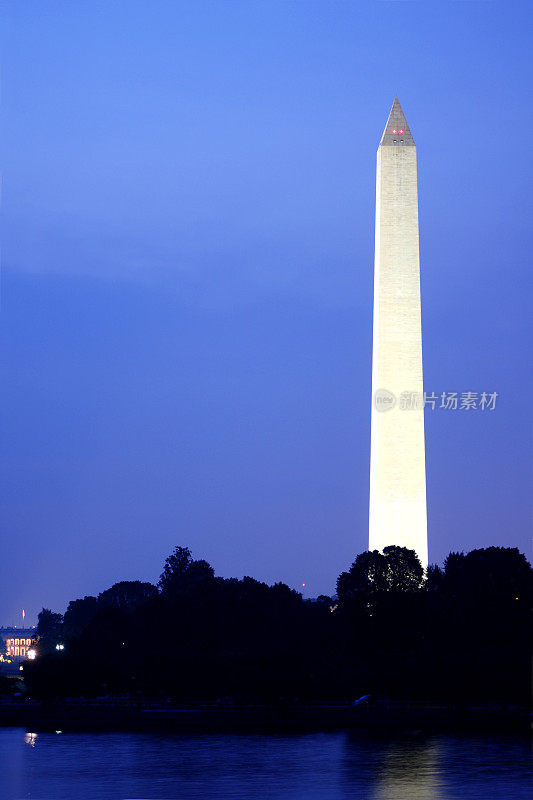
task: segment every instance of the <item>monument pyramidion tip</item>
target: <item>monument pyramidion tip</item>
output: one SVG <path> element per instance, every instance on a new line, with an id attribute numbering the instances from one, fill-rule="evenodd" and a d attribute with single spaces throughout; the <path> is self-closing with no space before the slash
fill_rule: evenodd
<path id="1" fill-rule="evenodd" d="M 397 97 L 395 97 L 379 146 L 414 146 L 415 143 L 404 113 Z"/>

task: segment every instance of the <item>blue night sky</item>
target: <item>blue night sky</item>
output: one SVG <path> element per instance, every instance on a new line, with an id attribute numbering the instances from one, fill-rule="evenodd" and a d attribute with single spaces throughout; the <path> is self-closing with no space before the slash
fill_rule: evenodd
<path id="1" fill-rule="evenodd" d="M 0 563 L 0 624 L 20 623 L 22 607 L 32 623 L 43 605 L 63 612 L 70 599 L 100 592 L 121 579 L 157 580 L 165 558 L 176 544 L 187 545 L 225 577 L 248 575 L 297 587 L 306 581 L 305 596 L 333 592 L 336 578 L 367 545 L 370 431 L 371 345 L 376 150 L 395 94 L 399 96 L 418 148 L 425 386 L 428 391 L 499 392 L 495 411 L 427 411 L 426 422 L 430 561 L 441 562 L 449 551 L 492 545 L 517 546 L 529 555 L 531 467 L 529 340 L 531 178 L 524 159 L 533 125 L 529 88 L 530 4 L 518 2 L 179 2 L 13 1 L 3 3 L 3 417 L 4 553 Z"/>

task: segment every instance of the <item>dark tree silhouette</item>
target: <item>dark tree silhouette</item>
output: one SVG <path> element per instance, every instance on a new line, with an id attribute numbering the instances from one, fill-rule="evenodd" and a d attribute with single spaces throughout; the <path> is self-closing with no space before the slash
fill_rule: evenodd
<path id="1" fill-rule="evenodd" d="M 344 603 L 359 599 L 365 601 L 369 598 L 378 596 L 386 592 L 410 592 L 419 590 L 423 584 L 424 572 L 421 564 L 415 552 L 404 547 L 390 546 L 383 549 L 383 553 L 377 551 L 367 551 L 357 556 L 349 571 L 340 575 L 337 584 L 337 592 L 340 602 Z"/>
<path id="2" fill-rule="evenodd" d="M 424 578 L 424 571 L 416 552 L 405 547 L 393 546 L 388 546 L 383 549 L 383 553 L 387 563 L 387 587 L 389 591 L 404 592 L 410 592 L 419 590 L 422 586 Z"/>
<path id="3" fill-rule="evenodd" d="M 481 549 L 476 549 L 467 553 L 450 553 L 445 561 L 444 572 L 449 593 L 459 596 L 482 594 L 489 600 L 511 601 L 517 598 L 527 602 L 531 602 L 532 569 L 524 555 L 516 548 L 490 547 Z"/>
<path id="4" fill-rule="evenodd" d="M 190 698 L 280 702 L 280 698 L 352 698 L 367 694 L 459 702 L 493 700 L 527 704 L 529 696 L 530 604 L 533 596 L 531 567 L 523 555 L 513 548 L 489 548 L 448 555 L 443 568 L 429 567 L 426 580 L 415 552 L 395 546 L 358 555 L 348 571 L 339 575 L 336 599 L 322 596 L 311 602 L 281 582 L 271 586 L 251 578 L 217 578 L 208 562 L 194 559 L 188 547 L 176 547 L 165 563 L 158 590 L 150 584 L 133 581 L 119 582 L 98 596 L 70 602 L 62 627 L 61 615 L 44 608 L 39 617 L 39 657 L 24 667 L 25 680 L 33 696 L 47 698 L 69 695 L 97 696 L 117 692 L 185 699 Z M 55 652 L 55 643 L 65 635 L 65 651 Z"/>
<path id="5" fill-rule="evenodd" d="M 443 572 L 438 565 L 429 565 L 427 569 L 427 574 L 425 587 L 427 591 L 434 592 L 439 592 L 442 588 L 444 577 Z"/>
<path id="6" fill-rule="evenodd" d="M 98 602 L 96 597 L 92 596 L 87 596 L 82 599 L 70 601 L 64 616 L 64 634 L 66 638 L 71 639 L 79 637 L 97 613 L 98 609 Z"/>
<path id="7" fill-rule="evenodd" d="M 201 582 L 214 577 L 214 569 L 204 560 L 193 560 L 190 549 L 186 547 L 177 546 L 172 554 L 166 559 L 163 571 L 160 577 L 158 585 L 163 595 L 169 595 L 173 593 L 185 590 L 190 586 L 196 583 Z"/>
<path id="8" fill-rule="evenodd" d="M 59 613 L 53 612 L 49 609 L 43 608 L 38 617 L 37 633 L 38 639 L 38 650 L 41 655 L 53 651 L 58 643 L 60 643 L 63 635 L 63 616 Z"/>
<path id="9" fill-rule="evenodd" d="M 111 588 L 101 593 L 98 597 L 98 605 L 100 608 L 109 607 L 113 607 L 124 610 L 131 611 L 146 601 L 154 598 L 157 594 L 157 588 L 150 583 L 138 581 L 123 581 L 114 584 Z"/>
<path id="10" fill-rule="evenodd" d="M 41 637 L 46 637 L 52 639 L 61 637 L 63 617 L 60 613 L 53 612 L 49 609 L 43 608 L 38 617 L 37 634 Z"/>
<path id="11" fill-rule="evenodd" d="M 343 572 L 339 577 L 337 583 L 337 594 L 340 602 L 344 603 L 361 599 L 366 600 L 367 597 L 388 590 L 388 567 L 386 558 L 383 554 L 376 550 L 361 553 L 356 558 L 348 572 Z"/>

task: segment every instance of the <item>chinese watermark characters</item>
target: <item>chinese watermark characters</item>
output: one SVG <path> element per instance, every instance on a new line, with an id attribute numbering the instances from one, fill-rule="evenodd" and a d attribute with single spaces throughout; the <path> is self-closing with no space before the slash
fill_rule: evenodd
<path id="1" fill-rule="evenodd" d="M 374 405 L 377 411 L 386 412 L 397 405 L 399 410 L 416 410 L 423 409 L 452 411 L 494 411 L 499 393 L 495 392 L 474 392 L 470 391 L 460 392 L 442 392 L 438 393 L 405 391 L 401 392 L 398 398 L 390 390 L 380 389 L 375 392 L 374 399 Z"/>

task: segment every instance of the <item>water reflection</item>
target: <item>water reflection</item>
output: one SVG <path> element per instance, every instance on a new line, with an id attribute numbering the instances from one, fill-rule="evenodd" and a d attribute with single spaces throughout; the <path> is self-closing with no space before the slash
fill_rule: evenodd
<path id="1" fill-rule="evenodd" d="M 394 739 L 347 732 L 272 735 L 116 733 L 26 732 L 20 728 L 0 728 L 0 766 L 4 797 L 46 800 L 120 800 L 138 798 L 205 800 L 244 800 L 268 798 L 272 800 L 455 800 L 531 800 L 531 786 L 527 741 L 516 737 L 420 736 L 397 735 Z"/>
<path id="2" fill-rule="evenodd" d="M 441 745 L 437 742 L 416 740 L 391 744 L 388 749 L 381 752 L 381 764 L 379 774 L 372 795 L 373 800 L 436 800 L 445 800 L 445 795 L 442 790 L 440 771 L 440 757 Z"/>

